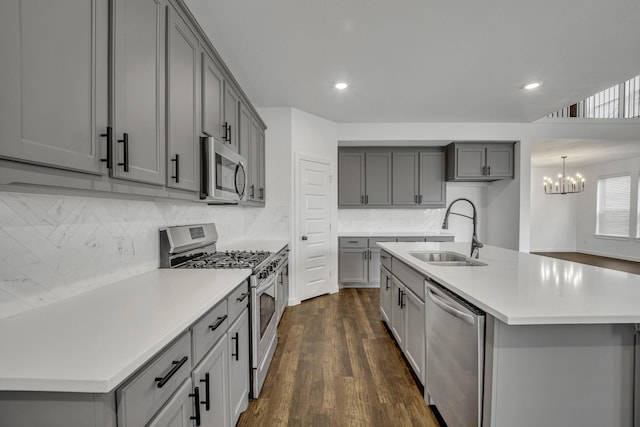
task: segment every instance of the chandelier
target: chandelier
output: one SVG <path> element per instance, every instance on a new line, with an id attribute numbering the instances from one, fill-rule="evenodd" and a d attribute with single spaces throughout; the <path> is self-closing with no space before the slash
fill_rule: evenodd
<path id="1" fill-rule="evenodd" d="M 562 156 L 563 161 L 562 174 L 559 174 L 555 180 L 549 177 L 545 177 L 543 182 L 544 186 L 545 194 L 562 194 L 579 193 L 584 191 L 584 186 L 585 180 L 580 173 L 577 173 L 575 177 L 570 176 L 566 176 L 565 169 L 565 165 L 567 156 Z"/>

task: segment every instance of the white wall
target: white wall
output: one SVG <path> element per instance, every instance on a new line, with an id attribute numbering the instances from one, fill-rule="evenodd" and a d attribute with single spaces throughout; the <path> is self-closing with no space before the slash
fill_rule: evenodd
<path id="1" fill-rule="evenodd" d="M 582 173 L 588 181 L 584 191 L 577 200 L 577 207 L 578 223 L 576 239 L 576 245 L 577 251 L 587 253 L 618 258 L 640 261 L 640 240 L 638 236 L 638 182 L 640 170 L 640 157 L 600 164 L 582 168 Z M 596 226 L 597 179 L 602 176 L 613 175 L 623 173 L 631 175 L 631 203 L 630 238 L 619 238 L 595 236 Z"/>
<path id="2" fill-rule="evenodd" d="M 557 166 L 556 168 L 531 168 L 531 175 L 531 251 L 567 251 L 571 252 L 576 251 L 577 209 L 577 203 L 582 194 L 555 195 L 545 195 L 542 184 L 544 177 L 556 177 L 560 170 Z M 567 168 L 567 175 L 574 175 L 578 170 L 571 168 Z M 583 174 L 585 169 L 580 169 Z"/>

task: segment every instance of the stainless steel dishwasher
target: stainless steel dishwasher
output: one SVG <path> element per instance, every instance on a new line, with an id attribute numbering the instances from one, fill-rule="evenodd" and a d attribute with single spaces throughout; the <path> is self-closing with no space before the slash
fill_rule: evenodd
<path id="1" fill-rule="evenodd" d="M 426 341 L 425 398 L 430 397 L 430 403 L 436 406 L 448 427 L 480 427 L 482 420 L 482 402 L 484 359 L 485 313 L 481 310 L 437 284 L 427 279 L 425 283 L 426 303 Z"/>

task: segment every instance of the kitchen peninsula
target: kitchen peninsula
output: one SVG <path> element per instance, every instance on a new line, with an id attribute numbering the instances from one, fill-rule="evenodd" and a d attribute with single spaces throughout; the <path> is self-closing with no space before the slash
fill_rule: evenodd
<path id="1" fill-rule="evenodd" d="M 427 284 L 434 283 L 465 300 L 486 313 L 484 333 L 484 365 L 479 367 L 481 378 L 481 426 L 488 427 L 559 425 L 565 426 L 634 426 L 634 422 L 635 324 L 640 322 L 640 276 L 488 246 L 481 249 L 478 261 L 487 265 L 479 266 L 450 266 L 422 261 L 413 255 L 420 252 L 445 251 L 468 255 L 469 243 L 378 243 L 392 260 L 386 267 L 401 272 L 408 267 Z M 428 359 L 424 378 L 426 400 L 431 378 Z M 438 343 L 429 342 L 432 337 L 426 334 L 427 348 Z M 410 325 L 416 328 L 426 325 Z M 454 362 L 448 368 L 455 369 Z"/>

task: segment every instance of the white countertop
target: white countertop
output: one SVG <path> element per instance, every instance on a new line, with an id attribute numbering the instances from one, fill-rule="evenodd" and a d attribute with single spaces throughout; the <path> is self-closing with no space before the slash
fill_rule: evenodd
<path id="1" fill-rule="evenodd" d="M 289 244 L 289 242 L 285 240 L 242 240 L 218 248 L 218 250 L 245 250 L 262 251 L 277 252 L 279 251 Z"/>
<path id="2" fill-rule="evenodd" d="M 640 323 L 640 275 L 607 269 L 489 246 L 480 249 L 480 260 L 488 266 L 468 267 L 447 267 L 431 265 L 412 257 L 409 252 L 443 250 L 456 252 L 469 256 L 470 243 L 379 243 L 378 245 L 418 271 L 429 277 L 503 322 L 512 325 L 557 324 L 581 324 Z"/>
<path id="3" fill-rule="evenodd" d="M 102 393 L 111 391 L 222 299 L 251 274 L 251 269 L 192 269 L 158 269 L 46 306 L 23 313 L 0 321 L 0 390 L 49 391 Z"/>
<path id="4" fill-rule="evenodd" d="M 429 236 L 427 237 L 449 236 L 454 237 L 453 233 L 433 231 L 418 231 L 415 230 L 411 231 L 338 231 L 338 237 L 424 237 Z"/>

